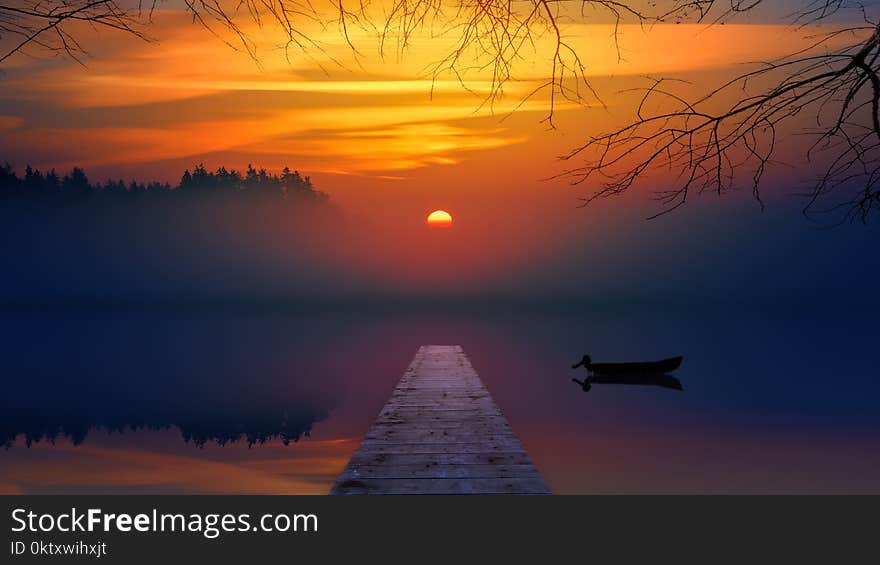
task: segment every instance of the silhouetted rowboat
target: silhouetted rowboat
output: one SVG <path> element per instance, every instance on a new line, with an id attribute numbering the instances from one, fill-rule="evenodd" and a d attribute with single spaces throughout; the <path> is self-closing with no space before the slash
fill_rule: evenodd
<path id="1" fill-rule="evenodd" d="M 680 356 L 670 358 L 657 361 L 645 362 L 605 363 L 592 363 L 588 361 L 588 356 L 582 363 L 575 366 L 585 366 L 592 373 L 598 375 L 606 375 L 610 376 L 623 375 L 661 374 L 671 372 L 679 368 L 684 358 Z"/>
<path id="2" fill-rule="evenodd" d="M 666 373 L 671 372 L 679 368 L 682 362 L 683 357 L 679 356 L 658 361 L 648 362 L 606 363 L 593 363 L 588 366 L 588 369 L 595 374 L 608 375 L 627 375 L 653 373 Z"/>

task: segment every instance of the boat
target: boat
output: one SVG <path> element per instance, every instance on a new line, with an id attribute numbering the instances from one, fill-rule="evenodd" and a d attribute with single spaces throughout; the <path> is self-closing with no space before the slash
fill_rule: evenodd
<path id="1" fill-rule="evenodd" d="M 628 375 L 651 374 L 662 374 L 671 372 L 679 368 L 683 360 L 682 356 L 673 357 L 657 361 L 643 362 L 603 363 L 594 363 L 590 362 L 589 357 L 585 356 L 584 360 L 574 367 L 585 366 L 587 370 L 596 375 Z"/>

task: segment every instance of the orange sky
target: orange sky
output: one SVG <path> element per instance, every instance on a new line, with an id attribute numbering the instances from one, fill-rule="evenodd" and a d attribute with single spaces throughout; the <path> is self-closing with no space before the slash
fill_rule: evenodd
<path id="1" fill-rule="evenodd" d="M 326 55 L 286 59 L 275 47 L 283 39 L 271 28 L 247 30 L 259 39 L 258 64 L 245 53 L 236 52 L 177 12 L 159 13 L 151 30 L 158 42 L 145 43 L 117 34 L 83 32 L 93 57 L 84 68 L 72 62 L 14 59 L 4 78 L 4 103 L 0 108 L 1 150 L 22 155 L 39 165 L 79 165 L 108 173 L 137 163 L 143 172 L 176 181 L 178 169 L 157 164 L 166 160 L 220 162 L 214 155 L 226 155 L 230 165 L 241 166 L 252 160 L 275 170 L 289 163 L 315 175 L 330 173 L 406 180 L 418 167 L 448 167 L 478 156 L 487 170 L 513 155 L 501 150 L 528 142 L 559 150 L 570 146 L 572 135 L 580 135 L 584 116 L 594 127 L 607 120 L 607 110 L 557 103 L 559 131 L 549 133 L 538 123 L 548 110 L 547 95 L 534 98 L 520 106 L 524 96 L 547 78 L 548 67 L 527 58 L 514 70 L 518 81 L 508 84 L 506 97 L 489 107 L 479 108 L 492 83 L 489 69 L 465 76 L 466 92 L 454 76 L 441 75 L 433 84 L 424 71 L 451 48 L 451 39 L 415 37 L 405 57 L 385 56 L 366 49 L 355 58 L 333 28 L 316 33 L 326 47 Z M 633 86 L 633 77 L 679 75 L 781 56 L 802 44 L 805 33 L 782 26 L 755 25 L 701 26 L 658 26 L 649 30 L 627 25 L 620 32 L 618 53 L 609 25 L 572 25 L 567 28 L 570 43 L 577 48 L 611 113 L 619 103 L 617 91 Z M 515 108 L 530 118 L 513 123 L 501 119 Z M 353 37 L 357 45 L 376 43 L 362 31 Z M 50 114 L 34 112 L 34 105 L 50 105 Z M 554 170 L 548 167 L 533 176 L 537 179 Z M 613 83 L 603 79 L 608 76 L 624 77 Z M 538 44 L 540 55 L 548 45 Z"/>
<path id="2" fill-rule="evenodd" d="M 249 30 L 257 40 L 259 61 L 234 50 L 178 12 L 157 13 L 151 32 L 157 41 L 148 43 L 118 34 L 87 32 L 83 41 L 93 54 L 85 68 L 67 60 L 14 58 L 6 70 L 0 101 L 0 154 L 20 170 L 27 162 L 40 168 L 83 166 L 94 181 L 115 177 L 177 181 L 183 169 L 202 162 L 211 169 L 223 165 L 240 169 L 251 163 L 277 171 L 286 165 L 308 174 L 357 224 L 370 227 L 359 258 L 393 280 L 389 287 L 405 287 L 412 279 L 430 279 L 432 285 L 479 285 L 488 278 L 514 278 L 523 263 L 562 251 L 622 215 L 633 199 L 619 200 L 585 222 L 576 191 L 564 181 L 543 181 L 562 170 L 557 157 L 589 136 L 632 114 L 632 99 L 619 91 L 644 83 L 644 76 L 683 76 L 696 81 L 695 89 L 720 78 L 742 63 L 779 57 L 804 44 L 806 32 L 783 26 L 759 25 L 622 27 L 617 52 L 609 25 L 569 25 L 565 34 L 579 51 L 606 107 L 557 102 L 554 131 L 541 122 L 549 108 L 546 92 L 522 103 L 525 95 L 546 79 L 547 66 L 536 62 L 549 46 L 539 42 L 536 54 L 513 69 L 518 81 L 508 85 L 505 97 L 490 106 L 481 106 L 492 82 L 487 70 L 465 76 L 466 89 L 452 76 L 442 75 L 433 83 L 424 71 L 449 49 L 451 39 L 414 36 L 406 56 L 378 56 L 375 38 L 358 31 L 352 35 L 362 54 L 355 58 L 335 28 L 314 32 L 324 44 L 327 56 L 286 58 L 276 47 L 283 39 L 269 27 Z M 440 234 L 423 231 L 425 214 L 442 207 L 455 215 L 455 227 Z M 447 268 L 440 258 L 455 254 L 455 269 Z"/>

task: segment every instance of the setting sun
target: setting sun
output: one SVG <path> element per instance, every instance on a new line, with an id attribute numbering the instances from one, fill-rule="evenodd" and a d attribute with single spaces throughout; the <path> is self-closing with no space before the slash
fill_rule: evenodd
<path id="1" fill-rule="evenodd" d="M 427 224 L 432 227 L 450 227 L 453 220 L 451 214 L 443 210 L 436 210 L 427 215 Z"/>

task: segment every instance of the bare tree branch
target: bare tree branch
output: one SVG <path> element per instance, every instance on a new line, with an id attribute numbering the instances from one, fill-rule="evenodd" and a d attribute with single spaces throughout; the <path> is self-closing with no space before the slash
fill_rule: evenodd
<path id="1" fill-rule="evenodd" d="M 94 26 L 116 30 L 147 40 L 143 27 L 153 8 L 153 3 L 146 10 L 140 6 L 134 9 L 123 9 L 116 0 L 23 0 L 14 4 L 0 3 L 0 39 L 8 39 L 9 45 L 0 47 L 0 65 L 15 54 L 34 48 L 54 54 L 65 55 L 81 63 L 88 54 L 69 29 L 69 25 L 80 22 L 85 22 Z"/>
<path id="2" fill-rule="evenodd" d="M 797 128 L 801 117 L 812 116 L 817 127 L 799 132 L 815 138 L 806 156 L 808 160 L 819 161 L 823 171 L 810 190 L 806 212 L 827 211 L 843 212 L 844 218 L 865 221 L 880 208 L 880 82 L 877 63 L 880 56 L 880 27 L 866 19 L 864 24 L 835 30 L 820 37 L 809 49 L 741 74 L 692 102 L 665 88 L 669 82 L 658 78 L 643 93 L 635 120 L 616 130 L 595 136 L 563 157 L 567 160 L 588 155 L 587 164 L 569 169 L 563 174 L 577 184 L 598 176 L 601 180 L 599 188 L 583 198 L 585 203 L 626 192 L 649 173 L 664 169 L 675 173 L 674 187 L 657 194 L 663 208 L 657 215 L 665 214 L 684 204 L 692 193 L 710 190 L 720 194 L 735 187 L 743 169 L 748 170 L 753 194 L 761 202 L 760 190 L 764 176 L 778 148 L 779 132 L 784 128 Z M 799 21 L 829 17 L 842 2 L 821 2 L 797 15 Z M 845 48 L 823 49 L 845 34 L 855 40 Z M 661 109 L 650 114 L 643 110 L 649 106 Z M 826 206 L 830 194 L 836 198 Z"/>

